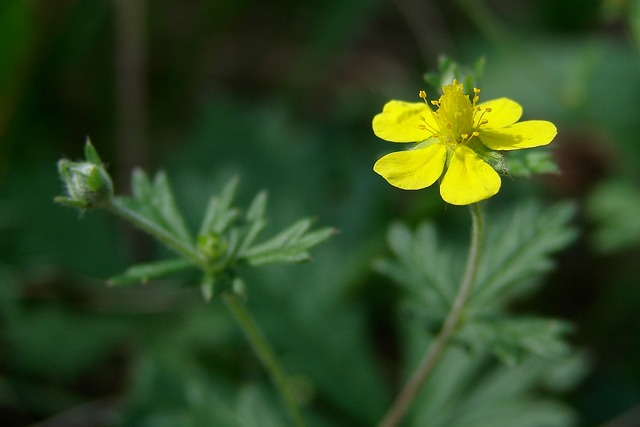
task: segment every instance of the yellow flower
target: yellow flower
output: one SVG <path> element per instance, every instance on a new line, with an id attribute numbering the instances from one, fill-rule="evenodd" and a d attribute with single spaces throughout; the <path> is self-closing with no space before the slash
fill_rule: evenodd
<path id="1" fill-rule="evenodd" d="M 466 205 L 486 199 L 496 194 L 501 187 L 501 177 L 483 158 L 483 152 L 521 149 L 548 145 L 557 133 L 556 127 L 548 121 L 533 120 L 516 123 L 522 115 L 522 107 L 517 103 L 504 97 L 478 104 L 480 89 L 474 89 L 473 100 L 463 93 L 463 85 L 454 80 L 452 84 L 443 87 L 443 94 L 438 101 L 430 101 L 438 109 L 434 112 L 427 103 L 425 92 L 421 91 L 419 95 L 424 102 L 411 103 L 392 100 L 385 105 L 382 112 L 374 117 L 372 125 L 375 134 L 386 141 L 398 143 L 418 143 L 413 149 L 391 153 L 379 159 L 373 169 L 395 187 L 407 190 L 416 190 L 428 187 L 441 177 L 440 194 L 446 202 L 455 205 Z"/>

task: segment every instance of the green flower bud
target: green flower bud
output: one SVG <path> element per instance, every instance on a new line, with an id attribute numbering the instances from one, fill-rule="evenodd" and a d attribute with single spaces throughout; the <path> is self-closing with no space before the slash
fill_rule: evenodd
<path id="1" fill-rule="evenodd" d="M 81 162 L 75 162 L 63 159 L 58 162 L 58 169 L 59 175 L 65 186 L 67 196 L 56 197 L 56 202 L 69 205 L 83 209 L 95 208 L 107 202 L 113 195 L 113 186 L 111 178 L 102 164 L 95 164 L 87 161 Z"/>
<path id="2" fill-rule="evenodd" d="M 222 257 L 226 253 L 228 246 L 227 240 L 222 236 L 217 233 L 211 231 L 203 235 L 199 235 L 197 239 L 197 244 L 200 251 L 208 259 L 214 261 Z"/>

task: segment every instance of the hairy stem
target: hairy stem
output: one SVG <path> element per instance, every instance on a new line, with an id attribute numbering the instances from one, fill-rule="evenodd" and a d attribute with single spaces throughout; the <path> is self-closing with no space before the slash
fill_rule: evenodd
<path id="1" fill-rule="evenodd" d="M 244 305 L 234 293 L 224 293 L 223 299 L 242 329 L 254 352 L 258 357 L 269 374 L 273 383 L 279 392 L 294 426 L 299 427 L 304 427 L 305 425 L 297 403 L 288 385 L 286 376 L 282 368 L 268 342 L 247 310 Z"/>
<path id="2" fill-rule="evenodd" d="M 478 264 L 483 225 L 482 214 L 477 203 L 470 206 L 472 221 L 472 225 L 470 247 L 464 274 L 459 287 L 456 297 L 439 333 L 426 351 L 418 366 L 398 395 L 378 427 L 396 427 L 401 423 L 418 393 L 428 378 L 460 325 L 465 305 L 475 279 Z"/>

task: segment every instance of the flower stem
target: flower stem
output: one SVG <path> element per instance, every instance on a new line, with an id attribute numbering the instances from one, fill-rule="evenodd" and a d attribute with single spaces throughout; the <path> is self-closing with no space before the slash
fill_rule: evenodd
<path id="1" fill-rule="evenodd" d="M 271 377 L 272 381 L 279 392 L 288 412 L 289 416 L 296 427 L 304 427 L 305 425 L 296 401 L 288 385 L 286 376 L 272 349 L 245 307 L 235 294 L 231 293 L 224 293 L 223 298 L 227 306 L 233 314 L 248 340 L 253 348 L 254 353 L 256 354 Z"/>
<path id="2" fill-rule="evenodd" d="M 243 331 L 253 350 L 270 376 L 284 403 L 294 426 L 299 427 L 305 427 L 297 402 L 288 386 L 285 374 L 270 345 L 245 307 L 234 293 L 224 293 L 223 298 L 228 308 L 232 313 L 238 324 Z M 195 248 L 181 241 L 173 235 L 126 206 L 120 199 L 112 197 L 105 206 L 108 210 L 131 223 L 156 238 L 168 247 L 193 263 L 206 273 L 213 268 Z"/>
<path id="3" fill-rule="evenodd" d="M 464 308 L 475 279 L 478 264 L 483 225 L 482 213 L 477 203 L 470 206 L 472 221 L 472 225 L 470 247 L 464 274 L 451 308 L 438 335 L 428 348 L 418 366 L 398 395 L 378 427 L 396 427 L 401 423 L 415 398 L 433 370 L 460 324 Z"/>

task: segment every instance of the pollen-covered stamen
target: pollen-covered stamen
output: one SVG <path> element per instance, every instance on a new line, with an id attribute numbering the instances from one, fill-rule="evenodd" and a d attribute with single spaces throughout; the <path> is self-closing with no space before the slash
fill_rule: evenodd
<path id="1" fill-rule="evenodd" d="M 474 114 L 474 123 L 475 127 L 480 127 L 478 126 L 484 125 L 488 123 L 488 120 L 483 116 L 487 113 L 488 113 L 492 112 L 492 108 L 488 107 L 484 109 L 477 107 Z M 476 120 L 476 116 L 478 112 L 480 113 L 479 118 L 478 116 Z"/>
<path id="2" fill-rule="evenodd" d="M 439 129 L 428 123 L 425 117 L 419 114 L 420 119 L 424 124 L 417 125 L 419 129 L 428 131 L 432 133 L 432 137 L 439 138 Z M 429 102 L 427 100 L 427 93 L 422 89 L 419 93 L 419 97 L 423 100 L 434 120 L 438 123 L 437 113 L 432 110 L 429 106 Z M 433 105 L 439 105 L 439 101 L 429 101 Z"/>
<path id="3" fill-rule="evenodd" d="M 438 136 L 438 129 L 437 129 L 429 123 L 427 122 L 425 117 L 421 115 L 419 115 L 419 119 L 423 122 L 423 124 L 419 124 L 418 127 L 419 129 L 427 131 L 432 133 L 432 136 L 437 138 Z"/>

